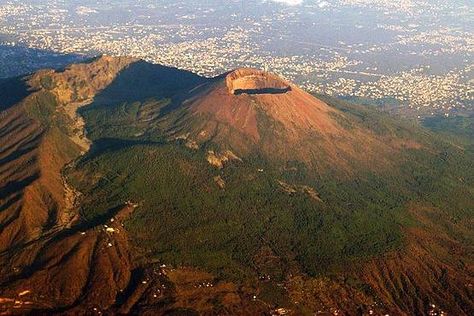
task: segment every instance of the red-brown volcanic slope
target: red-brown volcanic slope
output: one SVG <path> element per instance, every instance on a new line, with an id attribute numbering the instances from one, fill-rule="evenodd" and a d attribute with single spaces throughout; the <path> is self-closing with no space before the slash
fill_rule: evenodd
<path id="1" fill-rule="evenodd" d="M 474 311 L 474 245 L 467 246 L 461 243 L 462 236 L 469 236 L 474 223 L 473 218 L 455 227 L 442 215 L 441 220 L 434 220 L 432 215 L 443 214 L 441 210 L 432 207 L 415 204 L 409 207 L 412 214 L 419 222 L 421 226 L 408 229 L 405 233 L 408 244 L 401 250 L 372 260 L 364 265 L 359 272 L 359 276 L 372 287 L 382 301 L 388 306 L 397 306 L 399 309 L 391 308 L 395 314 L 405 311 L 421 311 L 428 312 L 427 306 L 434 304 L 435 308 L 430 309 L 440 313 L 440 309 L 447 308 L 454 315 L 468 315 L 468 311 Z M 447 227 L 456 232 L 457 236 L 447 233 Z M 432 301 L 427 301 L 426 297 L 430 297 Z"/>
<path id="2" fill-rule="evenodd" d="M 4 251 L 12 246 L 21 244 L 39 237 L 41 233 L 57 225 L 65 225 L 73 214 L 66 214 L 68 208 L 63 180 L 60 172 L 63 167 L 77 157 L 82 149 L 87 149 L 87 142 L 78 140 L 73 129 L 77 127 L 75 117 L 71 117 L 66 111 L 71 107 L 74 112 L 80 104 L 85 102 L 110 83 L 119 71 L 133 60 L 127 59 L 113 59 L 104 56 L 97 62 L 87 64 L 75 65 L 63 72 L 45 71 L 39 72 L 27 80 L 32 90 L 36 90 L 21 102 L 5 111 L 0 120 L 0 142 L 2 146 L 0 153 L 1 164 L 0 183 L 2 190 L 0 201 L 3 209 L 0 215 L 0 251 Z M 42 122 L 33 113 L 47 113 L 52 106 L 52 117 L 70 120 L 71 130 L 66 133 L 62 131 L 53 123 Z M 41 87 L 40 79 L 48 76 L 55 87 L 49 91 Z M 54 109 L 54 103 L 59 103 L 58 107 Z"/>
<path id="3" fill-rule="evenodd" d="M 0 121 L 0 142 L 2 146 L 0 152 L 0 185 L 2 189 L 0 197 L 1 210 L 0 215 L 0 251 L 4 251 L 12 246 L 20 243 L 39 235 L 41 228 L 47 221 L 49 211 L 38 212 L 31 209 L 28 204 L 42 205 L 41 201 L 33 201 L 41 189 L 33 184 L 39 176 L 38 159 L 39 147 L 44 130 L 38 122 L 29 118 L 20 106 L 15 106 L 7 111 Z"/>
<path id="4" fill-rule="evenodd" d="M 116 247 L 98 253 L 97 249 L 104 243 L 103 233 L 91 227 L 86 235 L 73 234 L 64 229 L 72 224 L 76 216 L 73 201 L 75 193 L 67 185 L 61 175 L 62 168 L 80 155 L 81 151 L 87 149 L 87 142 L 77 137 L 75 117 L 66 112 L 68 107 L 76 109 L 109 84 L 121 70 L 133 61 L 132 59 L 115 59 L 104 57 L 92 63 L 73 66 L 63 72 L 42 71 L 27 79 L 34 91 L 21 102 L 6 111 L 0 120 L 1 165 L 0 182 L 1 191 L 0 200 L 0 282 L 5 286 L 0 296 L 0 308 L 20 309 L 31 304 L 37 307 L 56 307 L 67 303 L 71 304 L 83 294 L 82 289 L 100 284 L 94 280 L 115 276 L 113 280 L 104 279 L 103 286 L 107 293 L 113 293 L 114 284 L 126 283 L 130 273 L 126 247 L 121 247 L 125 242 L 124 237 L 112 238 Z M 56 119 L 69 120 L 70 131 L 57 128 Z M 46 77 L 50 78 L 48 90 L 42 86 L 41 79 Z M 18 293 L 31 290 L 20 300 Z M 95 292 L 105 299 L 106 295 L 99 290 Z M 92 263 L 101 265 L 97 271 Z M 40 115 L 50 115 L 43 121 Z M 43 301 L 38 306 L 36 301 Z M 78 81 L 84 84 L 77 86 Z"/>
<path id="5" fill-rule="evenodd" d="M 326 168 L 337 168 L 350 174 L 356 164 L 372 169 L 390 166 L 393 162 L 389 157 L 401 147 L 410 143 L 401 139 L 386 139 L 376 135 L 366 128 L 355 125 L 350 128 L 341 125 L 336 118 L 345 119 L 344 114 L 304 91 L 272 74 L 254 69 L 243 68 L 231 72 L 224 77 L 220 77 L 209 84 L 196 89 L 185 103 L 195 115 L 206 117 L 191 133 L 191 137 L 199 143 L 210 141 L 232 150 L 239 156 L 244 156 L 250 152 L 258 145 L 258 149 L 268 154 L 272 159 L 295 160 L 306 162 L 322 170 Z M 241 91 L 237 95 L 234 91 Z"/>

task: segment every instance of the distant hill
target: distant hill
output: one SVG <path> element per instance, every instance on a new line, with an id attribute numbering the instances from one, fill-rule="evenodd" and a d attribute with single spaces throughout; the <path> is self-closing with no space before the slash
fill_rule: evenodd
<path id="1" fill-rule="evenodd" d="M 192 314 L 371 314 L 422 314 L 446 312 L 457 315 L 469 315 L 473 310 L 474 234 L 472 230 L 474 207 L 474 154 L 462 139 L 437 133 L 411 122 L 399 120 L 370 107 L 357 105 L 323 96 L 317 98 L 277 76 L 257 69 L 238 69 L 214 78 L 204 78 L 183 70 L 156 65 L 130 58 L 105 56 L 58 71 L 43 70 L 25 78 L 0 80 L 0 292 L 0 312 L 59 314 L 95 313 Z"/>

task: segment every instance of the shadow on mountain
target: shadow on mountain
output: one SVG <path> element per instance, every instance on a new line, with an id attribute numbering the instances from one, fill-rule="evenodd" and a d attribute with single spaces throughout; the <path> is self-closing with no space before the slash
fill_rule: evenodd
<path id="1" fill-rule="evenodd" d="M 112 152 L 116 151 L 133 146 L 142 145 L 159 145 L 164 143 L 154 141 L 140 140 L 127 140 L 115 138 L 100 138 L 102 139 L 95 140 L 87 154 L 84 158 L 88 160 L 101 155 L 102 154 L 108 152 Z"/>
<path id="2" fill-rule="evenodd" d="M 105 89 L 101 93 L 96 96 L 92 106 L 112 106 L 126 102 L 128 103 L 137 102 L 143 102 L 150 99 L 156 99 L 173 98 L 181 92 L 185 92 L 203 83 L 207 82 L 208 79 L 199 76 L 191 72 L 170 67 L 148 63 L 144 61 L 139 61 L 132 64 L 120 73 L 118 77 Z"/>
<path id="3" fill-rule="evenodd" d="M 282 89 L 276 88 L 272 88 L 252 89 L 236 89 L 234 92 L 235 95 L 246 94 L 254 95 L 263 94 L 283 94 L 288 92 L 291 91 L 291 90 L 291 87 L 283 88 Z"/>
<path id="4" fill-rule="evenodd" d="M 85 56 L 73 54 L 64 54 L 46 50 L 35 49 L 19 46 L 0 45 L 0 111 L 4 111 L 19 102 L 30 94 L 29 88 L 25 80 L 25 76 L 37 70 L 47 68 L 60 69 L 65 67 L 70 64 L 84 60 Z"/>
<path id="5" fill-rule="evenodd" d="M 0 45 L 0 78 L 7 78 L 18 77 L 24 75 L 29 74 L 38 70 L 47 68 L 58 69 L 65 67 L 67 65 L 85 60 L 88 56 L 73 54 L 65 54 L 47 50 L 36 49 L 20 46 Z"/>
<path id="6" fill-rule="evenodd" d="M 15 77 L 17 78 L 0 79 L 0 111 L 4 111 L 22 100 L 30 94 L 30 91 L 28 91 L 28 86 L 25 81 L 22 77 Z"/>
<path id="7" fill-rule="evenodd" d="M 11 195 L 15 193 L 19 192 L 25 188 L 39 178 L 39 173 L 36 173 L 22 180 L 15 181 L 9 182 L 4 185 L 0 188 L 0 199 L 3 199 L 2 200 L 7 198 Z"/>

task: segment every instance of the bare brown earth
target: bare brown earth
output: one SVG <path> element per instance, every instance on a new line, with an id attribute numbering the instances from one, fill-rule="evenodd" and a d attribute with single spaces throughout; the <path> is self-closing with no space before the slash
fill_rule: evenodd
<path id="1" fill-rule="evenodd" d="M 423 146 L 407 139 L 386 139 L 359 125 L 348 127 L 342 125 L 336 118 L 346 119 L 346 115 L 297 87 L 272 74 L 252 69 L 245 68 L 236 70 L 193 92 L 186 102 L 193 114 L 206 117 L 202 124 L 195 128 L 187 137 L 199 144 L 211 141 L 218 144 L 224 144 L 225 149 L 230 149 L 240 156 L 244 156 L 255 150 L 255 145 L 273 159 L 304 161 L 320 170 L 336 166 L 350 174 L 356 165 L 376 170 L 394 166 L 392 160 L 386 157 L 391 157 L 402 148 L 419 148 Z M 234 94 L 235 90 L 245 91 L 239 94 Z M 272 92 L 268 89 L 281 89 Z"/>
<path id="2" fill-rule="evenodd" d="M 474 245 L 461 244 L 459 236 L 468 236 L 474 224 L 471 218 L 462 227 L 456 226 L 454 233 L 450 233 L 443 225 L 446 221 L 441 218 L 438 222 L 432 215 L 442 213 L 434 208 L 416 204 L 411 206 L 411 213 L 423 224 L 419 227 L 409 229 L 406 233 L 408 244 L 403 250 L 375 259 L 364 266 L 360 273 L 360 277 L 368 283 L 387 306 L 396 306 L 400 309 L 393 312 L 401 314 L 401 310 L 408 311 L 412 310 L 424 311 L 427 315 L 430 310 L 450 312 L 455 315 L 468 315 L 468 311 L 474 311 Z"/>
<path id="3" fill-rule="evenodd" d="M 72 194 L 65 186 L 61 173 L 62 168 L 88 149 L 88 140 L 83 136 L 82 123 L 76 112 L 77 108 L 85 104 L 99 91 L 111 82 L 117 73 L 133 60 L 127 59 L 113 59 L 105 56 L 97 62 L 73 66 L 62 73 L 49 70 L 39 72 L 28 79 L 29 85 L 34 92 L 21 102 L 4 112 L 0 120 L 1 165 L 0 184 L 1 190 L 0 201 L 3 209 L 0 216 L 0 252 L 38 238 L 43 233 L 57 226 L 64 226 L 75 215 L 70 213 L 69 201 L 72 197 L 66 198 L 66 193 Z M 49 123 L 50 117 L 42 122 L 40 117 L 35 114 L 49 111 L 47 107 L 51 107 L 53 122 Z M 54 123 L 54 119 L 61 120 L 69 120 L 68 131 L 62 130 Z M 42 87 L 44 78 L 48 78 L 48 88 Z"/>
<path id="4" fill-rule="evenodd" d="M 320 311 L 322 315 L 332 315 L 336 313 L 344 315 L 370 315 L 370 311 L 375 315 L 469 315 L 474 309 L 474 273 L 473 258 L 474 250 L 471 245 L 467 247 L 447 232 L 445 227 L 430 216 L 440 211 L 422 205 L 411 205 L 411 211 L 424 225 L 410 229 L 406 233 L 407 244 L 403 249 L 395 251 L 362 263 L 356 263 L 339 274 L 339 280 L 325 277 L 307 277 L 297 273 L 284 284 L 291 298 L 311 311 Z M 458 230 L 456 234 L 470 234 L 466 231 L 473 225 L 472 220 L 464 225 L 463 231 Z"/>
<path id="5" fill-rule="evenodd" d="M 4 251 L 13 246 L 23 243 L 40 235 L 50 216 L 50 210 L 54 209 L 54 203 L 39 181 L 40 169 L 38 158 L 41 141 L 45 132 L 40 123 L 28 117 L 19 104 L 3 113 L 0 123 L 1 134 L 0 141 L 2 145 L 0 156 L 1 161 L 0 168 L 0 183 L 1 187 L 0 202 L 1 207 L 0 220 L 0 251 Z M 43 210 L 37 211 L 31 208 L 33 203 Z"/>
<path id="6" fill-rule="evenodd" d="M 41 301 L 39 305 L 49 307 L 61 305 L 68 301 L 72 302 L 77 298 L 88 279 L 89 270 L 93 268 L 90 261 L 100 243 L 104 240 L 99 231 L 94 230 L 87 235 L 72 234 L 67 228 L 77 220 L 74 208 L 75 192 L 63 179 L 61 170 L 88 149 L 88 142 L 81 129 L 82 123 L 76 113 L 77 108 L 85 104 L 99 91 L 109 84 L 121 69 L 134 60 L 130 59 L 114 59 L 104 57 L 90 64 L 75 65 L 62 72 L 42 71 L 27 79 L 33 92 L 21 102 L 3 112 L 0 121 L 1 164 L 0 185 L 1 190 L 0 199 L 1 210 L 0 219 L 0 257 L 1 267 L 0 282 L 8 285 L 8 290 L 0 295 L 5 297 L 7 303 L 9 296 L 16 297 L 15 288 L 24 288 L 17 293 L 27 291 Z M 109 261 L 109 266 L 126 266 L 126 262 L 116 259 L 125 255 L 110 250 L 97 258 L 105 268 Z M 69 120 L 69 130 L 60 129 L 54 120 Z M 19 286 L 8 281 L 21 275 Z M 24 303 L 14 303 L 11 308 L 15 309 Z M 49 112 L 50 117 L 43 119 L 42 115 Z M 126 275 L 115 280 L 119 283 Z M 38 304 L 29 301 L 28 306 Z M 5 306 L 0 303 L 0 311 Z M 116 243 L 122 244 L 119 238 Z M 106 278 L 107 274 L 99 273 Z"/>

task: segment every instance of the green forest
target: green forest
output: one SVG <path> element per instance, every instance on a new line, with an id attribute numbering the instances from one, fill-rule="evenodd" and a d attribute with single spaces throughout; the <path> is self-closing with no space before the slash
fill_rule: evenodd
<path id="1" fill-rule="evenodd" d="M 348 124 L 362 124 L 380 135 L 403 135 L 432 145 L 419 150 L 407 149 L 400 152 L 400 167 L 381 174 L 362 169 L 352 178 L 343 177 L 334 170 L 326 174 L 313 172 L 303 164 L 295 161 L 279 162 L 269 160 L 255 152 L 239 161 L 230 162 L 222 169 L 216 169 L 206 161 L 207 150 L 214 148 L 212 143 L 206 144 L 197 150 L 186 147 L 183 140 L 171 140 L 166 136 L 172 121 L 181 120 L 182 108 L 165 116 L 160 114 L 171 102 L 169 98 L 112 104 L 97 103 L 80 110 L 87 123 L 88 136 L 94 143 L 91 151 L 66 172 L 69 179 L 83 194 L 81 213 L 86 220 L 93 221 L 109 210 L 131 201 L 140 204 L 126 224 L 135 244 L 154 259 L 173 264 L 202 267 L 222 277 L 233 279 L 246 279 L 270 270 L 273 276 L 284 277 L 288 270 L 296 267 L 311 275 L 327 274 L 343 268 L 355 260 L 363 260 L 404 246 L 403 228 L 419 225 L 407 211 L 408 204 L 417 203 L 441 210 L 454 225 L 474 215 L 474 169 L 472 152 L 453 144 L 453 140 L 439 135 L 412 122 L 396 120 L 374 108 L 347 103 L 328 98 L 323 99 L 344 113 Z M 264 264 L 257 263 L 255 259 L 263 249 L 270 249 L 280 261 Z M 321 200 L 316 200 L 300 188 L 307 186 L 314 189 Z M 218 175 L 226 183 L 223 189 L 214 182 Z M 289 192 L 280 183 L 286 183 L 297 189 Z"/>

